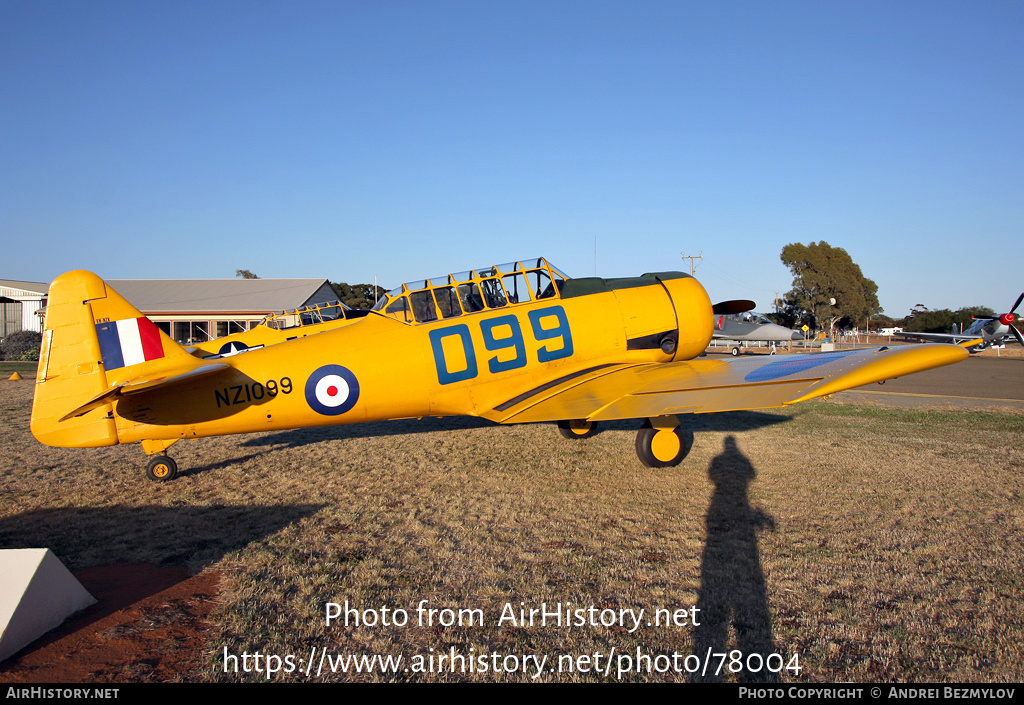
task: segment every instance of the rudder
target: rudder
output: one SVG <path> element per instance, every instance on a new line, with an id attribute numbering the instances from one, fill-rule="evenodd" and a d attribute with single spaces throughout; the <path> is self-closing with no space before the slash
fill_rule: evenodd
<path id="1" fill-rule="evenodd" d="M 180 356 L 191 357 L 94 273 L 78 270 L 61 275 L 50 285 L 31 419 L 31 432 L 43 444 L 62 447 L 95 447 L 118 444 L 117 430 L 110 404 L 103 404 L 78 416 L 66 418 L 68 414 L 134 376 L 151 373 L 169 365 Z"/>

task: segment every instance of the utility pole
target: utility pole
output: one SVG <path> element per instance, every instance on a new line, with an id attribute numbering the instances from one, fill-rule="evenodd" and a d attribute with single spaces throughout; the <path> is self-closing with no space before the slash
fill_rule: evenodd
<path id="1" fill-rule="evenodd" d="M 685 252 L 681 252 L 681 259 L 690 261 L 690 272 L 691 276 L 695 276 L 695 269 L 694 260 L 702 260 L 702 251 L 699 251 L 697 256 L 686 256 Z"/>

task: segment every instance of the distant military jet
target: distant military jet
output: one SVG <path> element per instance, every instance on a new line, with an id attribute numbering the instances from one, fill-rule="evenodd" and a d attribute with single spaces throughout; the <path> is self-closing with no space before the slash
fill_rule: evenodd
<path id="1" fill-rule="evenodd" d="M 713 338 L 734 341 L 738 343 L 732 350 L 732 356 L 738 356 L 745 342 L 772 342 L 771 354 L 775 353 L 774 343 L 783 341 L 802 340 L 804 336 L 801 332 L 792 330 L 773 323 L 764 315 L 751 310 L 756 304 L 752 301 L 729 301 L 715 305 Z"/>
<path id="2" fill-rule="evenodd" d="M 969 328 L 958 334 L 929 333 L 921 332 L 902 332 L 895 335 L 901 338 L 914 340 L 947 342 L 959 344 L 974 340 L 979 342 L 975 345 L 969 347 L 970 351 L 978 351 L 995 344 L 1000 344 L 1008 337 L 1013 337 L 1024 347 L 1024 339 L 1019 329 L 1012 324 L 1021 318 L 1015 312 L 1024 300 L 1024 292 L 1018 298 L 1010 311 L 997 316 L 983 317 L 972 316 L 974 322 Z"/>

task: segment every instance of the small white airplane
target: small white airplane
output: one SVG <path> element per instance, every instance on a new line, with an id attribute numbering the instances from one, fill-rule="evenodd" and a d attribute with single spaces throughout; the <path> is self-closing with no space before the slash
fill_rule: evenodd
<path id="1" fill-rule="evenodd" d="M 738 356 L 746 342 L 772 342 L 771 354 L 775 353 L 775 343 L 804 339 L 803 333 L 775 324 L 764 315 L 751 310 L 756 304 L 752 301 L 730 301 L 715 305 L 713 338 L 734 341 L 738 343 L 731 351 L 733 356 Z"/>
<path id="2" fill-rule="evenodd" d="M 907 332 L 897 333 L 898 337 L 914 340 L 950 342 L 957 344 L 974 340 L 980 340 L 978 344 L 970 347 L 971 352 L 984 349 L 992 345 L 1002 343 L 1006 337 L 1013 337 L 1024 347 L 1024 339 L 1019 329 L 1012 324 L 1020 318 L 1015 312 L 1024 300 L 1024 292 L 1018 298 L 1010 311 L 996 316 L 984 317 L 971 316 L 975 323 L 961 333 L 955 333 L 945 334 L 941 333 Z"/>

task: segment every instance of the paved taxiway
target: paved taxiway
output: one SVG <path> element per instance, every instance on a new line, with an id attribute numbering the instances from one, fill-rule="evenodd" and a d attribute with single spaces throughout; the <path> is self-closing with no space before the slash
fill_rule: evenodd
<path id="1" fill-rule="evenodd" d="M 837 394 L 835 398 L 842 401 L 879 403 L 902 406 L 939 406 L 945 408 L 959 408 L 1024 411 L 1024 358 L 1016 357 L 997 358 L 973 356 L 962 362 L 888 381 L 880 385 L 874 384 Z"/>
<path id="2" fill-rule="evenodd" d="M 904 407 L 925 407 L 955 409 L 981 409 L 997 411 L 1018 411 L 1024 413 L 1024 357 L 993 357 L 973 355 L 962 362 L 888 381 L 883 384 L 873 384 L 835 394 L 833 401 L 856 403 L 873 403 Z M 729 358 L 731 355 L 712 352 L 708 356 Z"/>

